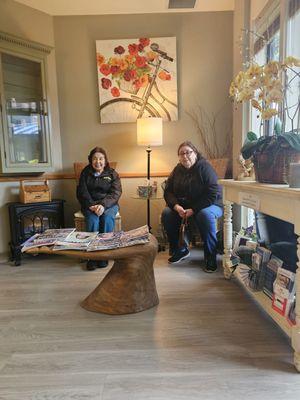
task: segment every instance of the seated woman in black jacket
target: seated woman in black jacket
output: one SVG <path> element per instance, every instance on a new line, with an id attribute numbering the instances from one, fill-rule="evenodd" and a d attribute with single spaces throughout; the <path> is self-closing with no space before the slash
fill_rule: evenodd
<path id="1" fill-rule="evenodd" d="M 222 193 L 221 188 L 217 183 L 217 176 L 214 170 L 207 160 L 202 156 L 194 145 L 190 141 L 186 141 L 179 145 L 178 152 L 179 162 L 172 172 L 167 181 L 164 195 L 167 205 L 162 214 L 162 222 L 167 233 L 168 239 L 170 244 L 171 256 L 168 261 L 171 263 L 177 263 L 186 258 L 190 255 L 187 245 L 180 247 L 178 243 L 180 226 L 183 217 L 189 218 L 193 217 L 200 232 L 204 245 L 204 250 L 206 265 L 205 272 L 213 272 L 217 270 L 216 255 L 216 248 L 217 244 L 215 219 L 223 215 L 222 202 Z"/>
<path id="2" fill-rule="evenodd" d="M 120 179 L 118 173 L 110 167 L 106 152 L 102 147 L 95 147 L 90 153 L 88 157 L 89 163 L 82 171 L 80 177 L 79 184 L 77 188 L 77 197 L 81 205 L 81 208 L 86 220 L 86 227 L 87 231 L 104 233 L 113 231 L 115 224 L 115 217 L 119 209 L 118 202 L 122 192 Z M 87 269 L 92 270 L 98 267 L 105 267 L 108 262 L 96 262 L 89 260 L 87 264 Z"/>

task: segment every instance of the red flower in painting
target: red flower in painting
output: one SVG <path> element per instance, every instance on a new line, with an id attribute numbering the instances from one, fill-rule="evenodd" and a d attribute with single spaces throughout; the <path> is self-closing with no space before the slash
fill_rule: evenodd
<path id="1" fill-rule="evenodd" d="M 139 79 L 138 79 L 133 82 L 133 83 L 136 89 L 139 89 L 141 87 L 141 83 Z"/>
<path id="2" fill-rule="evenodd" d="M 146 38 L 140 38 L 139 40 L 140 44 L 144 47 L 148 46 L 150 43 L 150 39 Z"/>
<path id="3" fill-rule="evenodd" d="M 110 74 L 111 70 L 111 67 L 107 64 L 103 64 L 99 67 L 101 68 L 99 69 L 102 74 L 106 76 Z"/>
<path id="4" fill-rule="evenodd" d="M 113 97 L 118 97 L 120 96 L 120 92 L 118 88 L 116 87 L 114 87 L 111 89 L 111 93 Z"/>
<path id="5" fill-rule="evenodd" d="M 144 47 L 141 43 L 139 44 L 138 45 L 138 50 L 139 52 L 143 52 L 144 48 Z"/>
<path id="6" fill-rule="evenodd" d="M 120 67 L 118 66 L 113 65 L 115 66 L 111 66 L 111 71 L 112 75 L 116 75 L 120 70 Z"/>
<path id="7" fill-rule="evenodd" d="M 111 80 L 106 78 L 102 78 L 101 80 L 101 84 L 103 89 L 108 89 L 110 88 L 112 84 Z"/>
<path id="8" fill-rule="evenodd" d="M 138 45 L 136 44 L 129 44 L 128 46 L 128 50 L 131 55 L 137 55 L 138 53 Z"/>
<path id="9" fill-rule="evenodd" d="M 129 81 L 133 78 L 131 78 L 131 74 L 130 72 L 131 72 L 130 70 L 127 70 L 125 71 L 123 76 L 125 81 Z"/>
<path id="10" fill-rule="evenodd" d="M 123 76 L 126 81 L 128 81 L 136 79 L 137 75 L 137 74 L 136 70 L 127 70 L 125 71 Z"/>
<path id="11" fill-rule="evenodd" d="M 118 46 L 114 49 L 114 53 L 116 54 L 120 54 L 120 55 L 124 53 L 125 51 L 124 47 L 120 45 Z"/>
<path id="12" fill-rule="evenodd" d="M 135 64 L 138 68 L 142 68 L 146 66 L 147 59 L 145 58 L 147 57 L 136 56 L 136 59 Z"/>
<path id="13" fill-rule="evenodd" d="M 137 75 L 137 71 L 135 70 L 130 70 L 130 73 L 131 79 L 136 79 Z"/>

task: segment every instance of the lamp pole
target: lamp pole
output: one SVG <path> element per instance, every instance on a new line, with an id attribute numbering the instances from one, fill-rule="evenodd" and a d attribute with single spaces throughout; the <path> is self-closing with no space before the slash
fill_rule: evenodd
<path id="1" fill-rule="evenodd" d="M 152 152 L 151 146 L 158 146 L 162 145 L 162 117 L 150 117 L 144 118 L 142 117 L 143 113 L 140 113 L 137 119 L 137 144 L 143 146 L 147 146 L 146 150 L 147 154 L 147 177 L 149 187 L 150 185 L 150 172 L 151 150 Z M 150 187 L 147 194 L 147 224 L 150 232 L 151 231 L 150 218 L 150 202 L 151 200 Z"/>
<path id="2" fill-rule="evenodd" d="M 150 158 L 152 149 L 151 148 L 149 144 L 146 150 L 147 152 L 147 175 L 148 185 L 150 182 Z M 147 223 L 149 230 L 149 232 L 151 232 L 150 217 L 150 196 L 148 191 L 147 198 Z"/>

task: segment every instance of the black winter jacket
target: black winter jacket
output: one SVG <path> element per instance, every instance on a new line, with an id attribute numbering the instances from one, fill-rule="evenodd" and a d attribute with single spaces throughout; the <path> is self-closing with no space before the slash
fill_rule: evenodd
<path id="1" fill-rule="evenodd" d="M 191 208 L 196 213 L 200 210 L 214 204 L 217 205 L 222 206 L 222 190 L 220 186 L 217 182 L 218 178 L 213 168 L 206 159 L 200 158 L 192 167 L 188 169 L 179 164 L 173 170 L 166 183 L 166 187 L 164 193 L 164 197 L 168 206 L 172 209 L 177 204 L 178 204 L 185 208 Z"/>
<path id="2" fill-rule="evenodd" d="M 101 204 L 105 209 L 117 204 L 122 192 L 120 179 L 118 174 L 113 168 L 107 168 L 98 176 L 94 176 L 94 169 L 89 165 L 82 170 L 80 177 L 79 184 L 77 188 L 77 198 L 81 205 L 81 209 L 85 210 L 94 205 Z"/>

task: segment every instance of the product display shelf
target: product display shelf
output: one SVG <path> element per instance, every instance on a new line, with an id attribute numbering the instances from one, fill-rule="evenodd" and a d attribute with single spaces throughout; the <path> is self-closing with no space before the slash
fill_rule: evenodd
<path id="1" fill-rule="evenodd" d="M 280 219 L 289 222 L 294 225 L 294 233 L 298 235 L 297 254 L 300 261 L 300 189 L 291 188 L 286 185 L 263 184 L 255 182 L 251 182 L 222 179 L 218 181 L 223 186 L 224 220 L 224 245 L 223 266 L 225 278 L 229 279 L 232 275 L 232 264 L 231 260 L 232 250 L 232 234 L 233 230 L 232 223 L 232 205 L 235 204 L 243 206 Z M 291 328 L 285 318 L 273 310 L 271 300 L 262 292 L 252 292 L 249 288 L 245 288 L 256 301 L 287 334 L 291 339 L 291 345 L 294 351 L 294 365 L 300 373 L 300 302 L 296 302 L 295 312 L 296 316 L 296 324 Z M 298 260 L 295 281 L 295 292 L 298 299 L 300 298 L 300 262 Z"/>
<path id="2" fill-rule="evenodd" d="M 292 331 L 292 327 L 287 320 L 286 317 L 281 315 L 272 308 L 272 301 L 262 290 L 258 291 L 255 291 L 248 287 L 243 281 L 239 273 L 239 267 L 237 267 L 234 274 L 235 278 L 237 279 L 239 283 L 246 291 L 262 308 L 280 327 L 291 339 Z"/>

